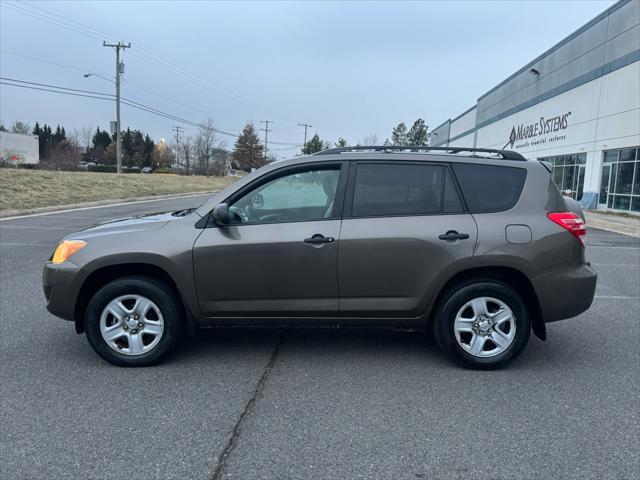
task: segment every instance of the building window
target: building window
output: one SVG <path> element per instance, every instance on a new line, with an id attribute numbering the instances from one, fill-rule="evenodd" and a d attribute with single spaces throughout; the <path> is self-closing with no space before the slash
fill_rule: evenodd
<path id="1" fill-rule="evenodd" d="M 573 154 L 539 158 L 539 160 L 548 162 L 552 164 L 552 173 L 555 184 L 563 194 L 567 194 L 578 201 L 582 198 L 584 182 L 584 178 L 586 159 L 586 153 Z"/>
<path id="2" fill-rule="evenodd" d="M 640 147 L 633 147 L 624 149 L 604 151 L 604 163 L 602 169 L 599 203 L 602 207 L 618 210 L 640 212 Z"/>

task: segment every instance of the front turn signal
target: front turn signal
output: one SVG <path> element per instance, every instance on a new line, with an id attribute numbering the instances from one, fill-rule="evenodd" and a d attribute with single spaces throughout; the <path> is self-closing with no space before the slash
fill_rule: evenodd
<path id="1" fill-rule="evenodd" d="M 80 240 L 65 240 L 58 245 L 53 255 L 51 262 L 57 264 L 62 263 L 87 245 L 86 241 Z"/>

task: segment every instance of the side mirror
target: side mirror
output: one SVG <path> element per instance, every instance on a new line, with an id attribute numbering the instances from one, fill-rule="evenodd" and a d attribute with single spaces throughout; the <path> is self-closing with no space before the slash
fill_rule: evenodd
<path id="1" fill-rule="evenodd" d="M 229 212 L 229 206 L 225 203 L 221 203 L 214 208 L 212 212 L 212 217 L 216 224 L 221 225 L 226 225 L 230 223 Z"/>

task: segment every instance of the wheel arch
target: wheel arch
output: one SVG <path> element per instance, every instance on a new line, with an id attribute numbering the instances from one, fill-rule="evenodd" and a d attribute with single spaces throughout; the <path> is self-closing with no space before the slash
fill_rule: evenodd
<path id="1" fill-rule="evenodd" d="M 147 277 L 159 281 L 175 291 L 179 304 L 178 307 L 186 320 L 186 326 L 190 333 L 195 327 L 195 321 L 173 277 L 165 270 L 157 265 L 146 263 L 119 263 L 100 267 L 92 272 L 84 281 L 76 298 L 74 309 L 74 321 L 77 334 L 84 333 L 84 316 L 89 302 L 95 293 L 106 284 L 114 280 L 121 278 L 134 276 L 141 277 Z"/>
<path id="2" fill-rule="evenodd" d="M 427 316 L 427 326 L 429 330 L 433 325 L 435 315 L 440 305 L 447 297 L 452 290 L 458 289 L 464 285 L 482 280 L 490 280 L 499 281 L 513 287 L 522 297 L 526 304 L 527 309 L 531 314 L 531 321 L 533 333 L 542 340 L 546 340 L 546 328 L 538 297 L 532 284 L 526 275 L 518 269 L 502 266 L 483 266 L 470 268 L 456 273 L 447 280 L 439 291 L 435 301 Z"/>

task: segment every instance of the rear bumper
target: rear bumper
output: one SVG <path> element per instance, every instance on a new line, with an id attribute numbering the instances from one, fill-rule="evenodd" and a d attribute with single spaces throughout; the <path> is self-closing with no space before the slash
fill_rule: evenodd
<path id="1" fill-rule="evenodd" d="M 47 302 L 46 307 L 48 311 L 54 315 L 69 321 L 74 321 L 74 311 L 77 293 L 73 287 L 74 281 L 77 277 L 79 267 L 69 262 L 58 264 L 47 262 L 43 269 L 42 280 L 45 297 Z"/>
<path id="2" fill-rule="evenodd" d="M 531 280 L 538 297 L 543 318 L 546 323 L 557 321 L 577 316 L 587 310 L 591 305 L 594 297 L 597 280 L 597 273 L 587 264 L 564 269 L 541 275 Z"/>

